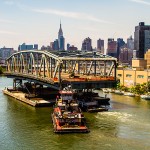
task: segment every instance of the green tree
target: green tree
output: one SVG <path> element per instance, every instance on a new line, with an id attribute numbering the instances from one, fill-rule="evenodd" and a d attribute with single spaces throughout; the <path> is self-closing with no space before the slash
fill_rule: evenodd
<path id="1" fill-rule="evenodd" d="M 4 73 L 3 72 L 3 69 L 0 65 L 0 74 Z"/>
<path id="2" fill-rule="evenodd" d="M 150 80 L 147 84 L 147 91 L 150 92 Z"/>
<path id="3" fill-rule="evenodd" d="M 125 86 L 121 85 L 120 87 L 120 91 L 121 90 L 126 92 L 129 91 L 129 88 Z"/>
<path id="4" fill-rule="evenodd" d="M 130 88 L 129 91 L 133 93 L 135 93 L 135 87 L 134 86 Z"/>

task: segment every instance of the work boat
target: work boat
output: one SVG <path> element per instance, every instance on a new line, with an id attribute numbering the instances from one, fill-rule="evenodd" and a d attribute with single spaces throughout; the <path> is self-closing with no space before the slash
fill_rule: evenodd
<path id="1" fill-rule="evenodd" d="M 84 116 L 81 111 L 79 107 L 78 108 L 78 103 L 73 98 L 73 92 L 71 91 L 63 90 L 59 92 L 61 96 L 58 98 L 57 96 L 56 103 L 52 116 L 53 123 L 54 127 L 54 132 L 59 133 L 65 133 L 82 132 L 80 133 L 85 132 L 83 133 L 89 132 L 89 131 L 85 124 L 85 120 Z"/>

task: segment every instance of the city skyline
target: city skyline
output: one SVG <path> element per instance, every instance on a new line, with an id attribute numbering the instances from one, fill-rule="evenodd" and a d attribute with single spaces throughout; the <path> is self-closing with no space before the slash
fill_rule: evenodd
<path id="1" fill-rule="evenodd" d="M 35 2 L 27 0 L 2 0 L 0 3 L 0 22 L 1 26 L 0 31 L 0 47 L 6 46 L 7 47 L 12 47 L 16 50 L 20 44 L 24 43 L 24 42 L 28 44 L 35 43 L 39 44 L 39 48 L 43 45 L 50 45 L 50 42 L 57 39 L 57 32 L 58 34 L 60 19 L 61 21 L 63 30 L 66 43 L 69 43 L 78 47 L 78 49 L 81 49 L 83 39 L 89 36 L 92 40 L 92 45 L 94 49 L 97 44 L 97 40 L 100 38 L 106 41 L 109 38 L 122 38 L 126 41 L 131 34 L 134 38 L 134 28 L 142 21 L 146 23 L 146 24 L 150 24 L 148 16 L 150 4 L 147 0 L 121 0 L 101 1 L 95 0 L 94 2 L 91 0 L 87 0 L 86 3 L 78 0 L 76 1 L 63 0 L 61 3 L 50 0 L 45 0 L 44 3 L 39 0 Z M 105 50 L 107 43 L 105 42 Z M 65 47 L 66 50 L 66 44 Z"/>

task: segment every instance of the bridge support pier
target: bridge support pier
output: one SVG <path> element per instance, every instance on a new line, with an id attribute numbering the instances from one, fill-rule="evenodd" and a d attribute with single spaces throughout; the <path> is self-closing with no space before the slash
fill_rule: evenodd
<path id="1" fill-rule="evenodd" d="M 17 90 L 17 86 L 20 85 L 22 86 L 22 79 L 20 79 L 14 78 L 13 81 L 13 89 L 16 90 Z"/>

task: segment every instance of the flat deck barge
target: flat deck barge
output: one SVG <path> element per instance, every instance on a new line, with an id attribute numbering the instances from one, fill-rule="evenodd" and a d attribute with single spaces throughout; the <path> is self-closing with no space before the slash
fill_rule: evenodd
<path id="1" fill-rule="evenodd" d="M 54 102 L 52 101 L 45 100 L 41 98 L 27 98 L 25 97 L 25 93 L 24 93 L 20 91 L 10 91 L 6 89 L 4 89 L 3 92 L 4 94 L 9 96 L 17 100 L 25 103 L 34 107 L 35 107 L 50 106 L 54 104 Z"/>

